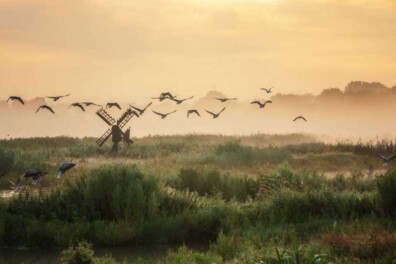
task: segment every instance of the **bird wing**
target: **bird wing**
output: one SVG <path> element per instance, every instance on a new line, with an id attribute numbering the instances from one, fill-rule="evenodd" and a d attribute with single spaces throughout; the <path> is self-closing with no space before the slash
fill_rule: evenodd
<path id="1" fill-rule="evenodd" d="M 143 110 L 138 108 L 131 105 L 130 106 L 130 107 L 140 112 L 144 111 Z"/>
<path id="2" fill-rule="evenodd" d="M 394 155 L 388 159 L 390 160 L 388 161 L 391 161 L 395 159 L 396 157 L 396 155 Z"/>
<path id="3" fill-rule="evenodd" d="M 267 100 L 265 103 L 265 104 L 270 103 L 272 104 L 272 101 L 271 100 Z"/>
<path id="4" fill-rule="evenodd" d="M 301 116 L 300 118 L 304 120 L 305 121 L 307 121 L 305 117 Z"/>
<path id="5" fill-rule="evenodd" d="M 388 162 L 390 160 L 388 158 L 381 154 L 378 154 L 380 158 L 384 161 Z"/>
<path id="6" fill-rule="evenodd" d="M 223 98 L 214 98 L 215 100 L 222 101 L 226 99 Z"/>
<path id="7" fill-rule="evenodd" d="M 297 117 L 293 119 L 293 122 L 299 119 L 299 117 Z"/>
<path id="8" fill-rule="evenodd" d="M 50 107 L 48 106 L 43 107 L 47 109 L 48 109 L 48 110 L 54 114 L 55 114 L 54 110 Z"/>
<path id="9" fill-rule="evenodd" d="M 214 116 L 216 115 L 216 114 L 212 112 L 205 109 L 206 112 Z"/>
<path id="10" fill-rule="evenodd" d="M 178 110 L 174 110 L 174 111 L 168 113 L 165 115 L 169 115 L 176 112 Z"/>
<path id="11" fill-rule="evenodd" d="M 121 106 L 117 103 L 115 103 L 114 106 L 121 110 Z"/>
<path id="12" fill-rule="evenodd" d="M 253 101 L 249 104 L 256 104 L 261 105 L 261 102 L 257 101 Z"/>
<path id="13" fill-rule="evenodd" d="M 225 107 L 216 115 L 220 115 L 226 108 Z"/>
<path id="14" fill-rule="evenodd" d="M 36 110 L 36 113 L 40 111 L 39 110 L 43 107 L 41 106 L 37 108 L 39 109 Z"/>
<path id="15" fill-rule="evenodd" d="M 85 111 L 84 107 L 80 104 L 76 105 L 78 107 L 83 111 L 85 112 Z"/>
<path id="16" fill-rule="evenodd" d="M 143 109 L 145 110 L 150 106 L 152 105 L 152 102 L 151 102 Z"/>
<path id="17" fill-rule="evenodd" d="M 152 112 L 160 116 L 163 116 L 163 114 L 155 111 L 153 109 Z"/>
<path id="18" fill-rule="evenodd" d="M 16 97 L 15 99 L 19 101 L 20 103 L 24 105 L 25 104 L 21 97 Z"/>
<path id="19" fill-rule="evenodd" d="M 69 94 L 61 96 L 58 97 L 60 98 L 66 97 L 70 96 L 70 92 Z"/>

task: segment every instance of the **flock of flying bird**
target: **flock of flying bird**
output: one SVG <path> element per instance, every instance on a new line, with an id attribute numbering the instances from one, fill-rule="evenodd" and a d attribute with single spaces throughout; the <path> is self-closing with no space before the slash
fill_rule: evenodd
<path id="1" fill-rule="evenodd" d="M 162 92 L 159 97 L 152 97 L 150 98 L 158 100 L 161 102 L 165 100 L 170 100 L 174 102 L 179 105 L 188 100 L 192 99 L 194 96 L 182 99 L 178 99 L 177 96 L 169 92 Z M 103 106 L 92 102 L 77 102 L 71 104 L 68 108 L 75 107 L 80 109 L 85 112 L 85 107 L 96 106 L 101 107 Z M 129 105 L 132 109 L 136 110 L 135 115 L 138 117 L 142 115 L 152 103 L 151 101 L 148 105 L 141 109 L 131 105 Z M 265 107 L 268 104 L 272 104 L 272 100 L 267 100 L 263 102 L 256 100 L 249 104 L 257 104 L 260 109 Z M 218 118 L 226 109 L 224 106 L 219 112 L 214 112 L 204 109 L 207 113 L 211 115 L 214 119 Z M 163 119 L 176 112 L 177 110 L 165 113 L 160 112 L 152 110 L 153 113 L 159 116 Z M 50 106 L 45 104 L 38 107 L 36 113 L 43 109 L 47 110 L 54 114 L 55 114 L 54 109 Z M 120 110 L 122 109 L 119 103 L 115 102 L 110 102 L 106 104 L 106 108 L 117 108 Z M 10 96 L 7 101 L 17 101 L 24 105 L 25 103 L 23 99 L 18 96 Z M 62 98 L 70 96 L 70 94 L 59 96 L 46 96 L 46 98 L 53 100 L 54 103 Z M 187 112 L 187 118 L 193 114 L 200 117 L 200 112 L 196 109 L 188 109 Z M 229 101 L 237 100 L 237 98 L 229 98 L 226 97 L 222 98 L 212 98 L 222 103 Z M 270 88 L 259 88 L 268 94 L 272 93 L 272 87 Z M 293 119 L 294 122 L 298 120 L 303 120 L 307 122 L 306 118 L 302 116 L 298 116 Z"/>

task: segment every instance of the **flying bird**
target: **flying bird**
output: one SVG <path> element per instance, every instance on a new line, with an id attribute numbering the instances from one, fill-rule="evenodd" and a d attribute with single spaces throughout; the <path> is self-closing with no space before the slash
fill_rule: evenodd
<path id="1" fill-rule="evenodd" d="M 300 119 L 305 121 L 306 122 L 307 122 L 306 118 L 302 116 L 300 116 L 296 117 L 293 121 L 294 122 Z"/>
<path id="2" fill-rule="evenodd" d="M 223 103 L 229 101 L 233 100 L 237 100 L 237 98 L 214 98 L 214 99 L 219 101 Z"/>
<path id="3" fill-rule="evenodd" d="M 217 113 L 217 114 L 210 111 L 206 110 L 205 111 L 213 116 L 213 119 L 215 119 L 219 117 L 220 115 L 226 108 L 224 107 L 221 111 Z"/>
<path id="4" fill-rule="evenodd" d="M 40 111 L 40 109 L 46 109 L 54 114 L 56 113 L 54 111 L 50 106 L 46 105 L 41 105 L 40 108 L 39 106 L 36 112 L 36 113 Z"/>
<path id="5" fill-rule="evenodd" d="M 146 111 L 148 107 L 152 105 L 152 102 L 151 102 L 142 109 L 140 109 L 131 105 L 129 106 L 139 112 L 139 115 L 143 115 L 145 111 Z"/>
<path id="6" fill-rule="evenodd" d="M 161 93 L 159 97 L 150 97 L 153 99 L 159 99 L 157 100 L 162 101 L 166 99 L 174 99 L 178 96 L 173 95 L 169 92 L 164 92 L 162 93 Z"/>
<path id="7" fill-rule="evenodd" d="M 60 177 L 67 172 L 67 171 L 76 166 L 76 164 L 75 163 L 71 163 L 65 162 L 61 164 L 57 172 L 56 177 L 58 178 Z"/>
<path id="8" fill-rule="evenodd" d="M 101 107 L 101 105 L 91 102 L 82 102 L 82 105 L 83 103 L 86 107 L 93 106 L 97 106 Z"/>
<path id="9" fill-rule="evenodd" d="M 46 98 L 51 99 L 55 102 L 62 98 L 70 96 L 70 94 L 66 94 L 68 95 L 56 96 L 46 96 Z"/>
<path id="10" fill-rule="evenodd" d="M 21 97 L 17 96 L 10 96 L 7 101 L 8 103 L 9 100 L 14 101 L 14 100 L 18 101 L 22 104 L 24 105 L 25 103 Z"/>
<path id="11" fill-rule="evenodd" d="M 81 110 L 85 112 L 85 108 L 79 103 L 74 103 L 70 105 L 69 108 L 73 107 L 77 107 L 81 109 Z"/>
<path id="12" fill-rule="evenodd" d="M 195 114 L 199 116 L 200 118 L 200 115 L 198 111 L 194 109 L 191 109 L 187 111 L 187 118 L 189 118 L 189 115 L 194 113 Z"/>
<path id="13" fill-rule="evenodd" d="M 12 181 L 11 183 L 13 183 L 15 187 L 13 187 L 14 191 L 16 191 L 20 189 L 21 181 L 25 178 L 32 178 L 32 184 L 35 185 L 41 181 L 43 176 L 47 175 L 49 173 L 40 169 L 29 169 L 19 178 L 16 184 L 15 185 Z"/>
<path id="14" fill-rule="evenodd" d="M 160 118 L 162 119 L 164 119 L 169 115 L 174 113 L 178 110 L 171 111 L 173 112 L 165 113 L 160 113 L 153 110 L 152 111 L 152 112 L 162 117 Z"/>
<path id="15" fill-rule="evenodd" d="M 121 110 L 121 106 L 117 103 L 107 103 L 106 108 L 110 108 L 115 107 L 119 109 L 120 110 Z"/>
<path id="16" fill-rule="evenodd" d="M 195 96 L 191 96 L 191 97 L 183 99 L 179 99 L 171 98 L 169 99 L 177 103 L 178 104 L 180 104 L 187 100 L 189 100 L 193 98 Z"/>
<path id="17" fill-rule="evenodd" d="M 262 103 L 259 101 L 253 101 L 249 104 L 258 104 L 260 108 L 264 108 L 267 103 L 272 103 L 272 101 L 268 100 L 266 101 L 263 103 Z"/>
<path id="18" fill-rule="evenodd" d="M 393 157 L 388 158 L 381 154 L 379 154 L 380 159 L 384 162 L 383 165 L 384 166 L 388 166 L 396 157 L 396 155 L 391 156 Z"/>
<path id="19" fill-rule="evenodd" d="M 272 93 L 272 89 L 273 87 L 269 88 L 268 89 L 266 88 L 259 88 L 262 90 L 266 92 L 267 94 Z"/>

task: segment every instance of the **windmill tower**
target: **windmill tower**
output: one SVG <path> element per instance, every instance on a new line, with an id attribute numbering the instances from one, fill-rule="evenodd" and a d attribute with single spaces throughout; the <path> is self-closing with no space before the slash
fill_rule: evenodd
<path id="1" fill-rule="evenodd" d="M 129 108 L 127 109 L 117 121 L 112 117 L 102 108 L 95 113 L 107 124 L 111 127 L 95 142 L 101 147 L 111 136 L 112 138 L 113 146 L 112 151 L 117 153 L 118 149 L 118 144 L 122 141 L 129 145 L 134 143 L 130 138 L 130 127 L 125 132 L 122 130 L 124 127 L 130 120 L 134 115 L 139 116 L 136 112 Z"/>

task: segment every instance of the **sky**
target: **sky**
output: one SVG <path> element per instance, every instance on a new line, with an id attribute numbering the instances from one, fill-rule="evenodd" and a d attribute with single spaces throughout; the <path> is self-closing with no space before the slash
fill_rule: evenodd
<path id="1" fill-rule="evenodd" d="M 308 93 L 316 94 L 328 87 L 343 87 L 352 80 L 378 81 L 390 86 L 396 85 L 396 3 L 392 0 L 155 0 L 134 1 L 125 0 L 0 0 L 0 98 L 6 98 L 13 94 L 31 98 L 38 96 L 73 93 L 69 100 L 128 101 L 155 95 L 167 89 L 184 97 L 192 95 L 200 96 L 214 88 L 229 96 L 235 96 L 246 99 L 255 96 L 259 87 L 274 86 L 274 92 L 303 94 Z"/>

